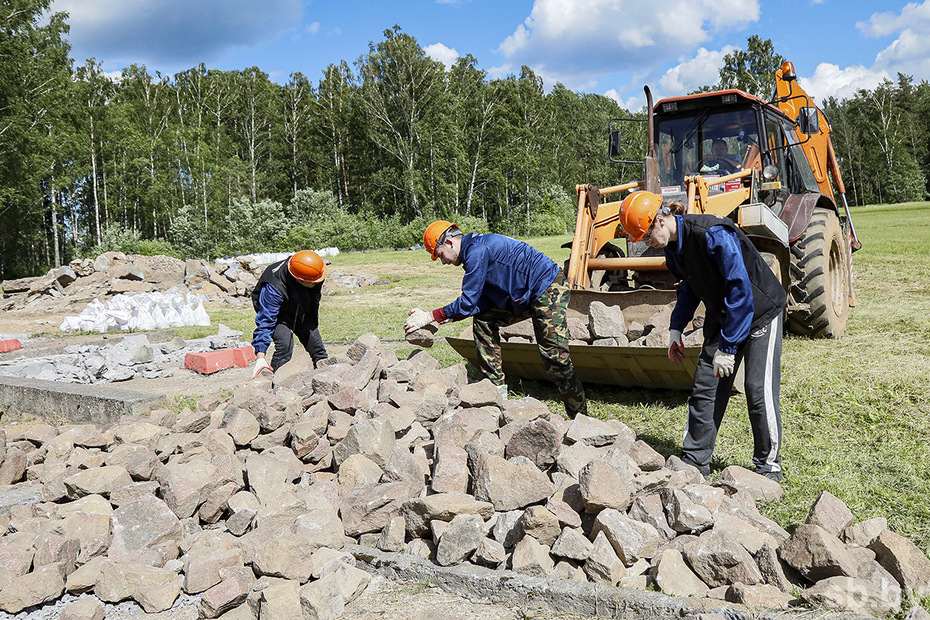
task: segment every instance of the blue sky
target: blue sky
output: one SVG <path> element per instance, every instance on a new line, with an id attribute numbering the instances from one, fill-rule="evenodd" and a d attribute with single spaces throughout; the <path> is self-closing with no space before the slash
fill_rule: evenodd
<path id="1" fill-rule="evenodd" d="M 898 72 L 930 81 L 930 0 L 915 2 L 844 0 L 240 0 L 53 0 L 52 10 L 70 13 L 72 56 L 78 65 L 91 56 L 102 62 L 105 71 L 118 73 L 123 66 L 135 63 L 167 76 L 203 63 L 209 68 L 233 70 L 257 66 L 281 84 L 298 71 L 316 83 L 327 65 L 344 60 L 352 64 L 395 23 L 419 42 L 429 55 L 449 65 L 459 55 L 471 54 L 490 77 L 504 77 L 527 65 L 543 77 L 547 89 L 559 81 L 574 90 L 608 95 L 632 110 L 643 106 L 642 85 L 649 84 L 658 97 L 681 95 L 701 85 L 714 83 L 724 55 L 754 35 L 773 40 L 776 51 L 794 62 L 802 85 L 816 98 L 850 96 L 859 88 L 872 88 L 884 78 L 896 79 Z"/>

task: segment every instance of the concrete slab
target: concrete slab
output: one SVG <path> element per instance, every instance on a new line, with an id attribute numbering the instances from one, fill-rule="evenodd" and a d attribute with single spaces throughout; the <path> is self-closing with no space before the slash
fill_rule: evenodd
<path id="1" fill-rule="evenodd" d="M 66 354 L 66 347 L 73 345 L 89 345 L 103 347 L 121 342 L 126 336 L 131 334 L 119 332 L 105 334 L 59 335 L 55 337 L 39 337 L 31 338 L 27 335 L 0 334 L 1 338 L 18 338 L 23 344 L 23 348 L 9 355 L 0 356 L 0 361 L 18 358 L 31 358 L 52 356 Z M 176 332 L 173 328 L 140 333 L 147 337 L 150 344 L 158 344 L 169 341 L 176 336 Z"/>
<path id="2" fill-rule="evenodd" d="M 866 620 L 868 616 L 825 610 L 795 609 L 789 610 L 751 609 L 742 605 L 709 598 L 673 597 L 660 593 L 593 583 L 541 577 L 531 577 L 508 570 L 494 570 L 466 563 L 448 567 L 441 567 L 421 558 L 401 553 L 390 553 L 356 545 L 347 545 L 341 550 L 353 554 L 359 568 L 395 581 L 429 584 L 466 599 L 524 608 L 533 608 L 590 618 L 601 618 L 617 620 L 669 620 L 696 619 L 707 613 L 718 614 L 727 620 Z"/>
<path id="3" fill-rule="evenodd" d="M 0 411 L 12 414 L 16 413 L 32 415 L 52 422 L 89 423 L 101 425 L 114 422 L 124 415 L 143 414 L 167 401 L 165 395 L 115 388 L 108 384 L 86 385 L 10 377 L 0 377 Z"/>

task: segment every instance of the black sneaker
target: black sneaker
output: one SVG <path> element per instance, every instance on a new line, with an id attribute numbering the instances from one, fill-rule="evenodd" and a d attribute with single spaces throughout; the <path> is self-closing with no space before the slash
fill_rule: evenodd
<path id="1" fill-rule="evenodd" d="M 765 477 L 776 482 L 782 482 L 783 478 L 783 471 L 770 471 L 768 472 L 760 473 Z"/>

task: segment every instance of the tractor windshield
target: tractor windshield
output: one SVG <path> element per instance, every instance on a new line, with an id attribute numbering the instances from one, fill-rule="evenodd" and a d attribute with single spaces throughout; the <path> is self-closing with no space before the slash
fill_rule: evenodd
<path id="1" fill-rule="evenodd" d="M 676 187 L 682 187 L 684 176 L 699 174 L 706 177 L 718 177 L 738 171 L 745 167 L 761 166 L 759 158 L 757 116 L 751 108 L 721 111 L 699 110 L 680 115 L 656 117 L 656 147 L 660 181 L 664 190 L 674 192 Z"/>

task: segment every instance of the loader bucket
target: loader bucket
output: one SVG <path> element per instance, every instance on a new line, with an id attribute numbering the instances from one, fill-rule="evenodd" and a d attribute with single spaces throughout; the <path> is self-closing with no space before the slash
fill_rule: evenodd
<path id="1" fill-rule="evenodd" d="M 668 359 L 666 347 L 630 347 L 570 344 L 569 348 L 572 362 L 583 382 L 628 387 L 659 389 L 690 390 L 701 347 L 686 347 L 684 363 L 675 365 Z M 647 290 L 609 293 L 577 290 L 572 292 L 569 316 L 586 316 L 590 302 L 600 301 L 608 305 L 619 305 L 623 309 L 626 320 L 644 323 L 648 318 L 675 298 L 673 291 Z M 501 353 L 504 372 L 512 376 L 538 380 L 549 380 L 536 344 L 529 342 L 501 342 Z M 477 366 L 479 361 L 470 326 L 457 338 L 447 338 L 447 342 L 463 357 Z"/>

